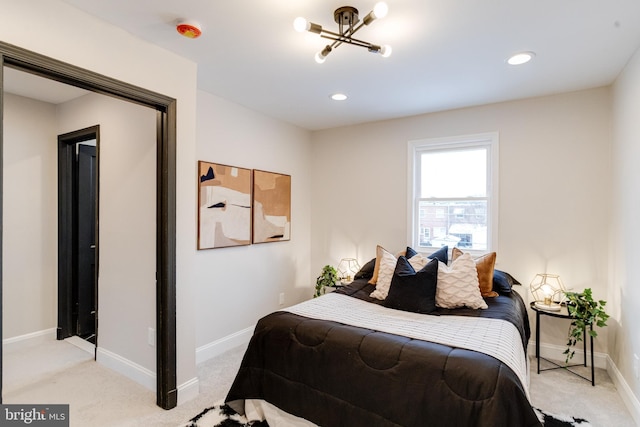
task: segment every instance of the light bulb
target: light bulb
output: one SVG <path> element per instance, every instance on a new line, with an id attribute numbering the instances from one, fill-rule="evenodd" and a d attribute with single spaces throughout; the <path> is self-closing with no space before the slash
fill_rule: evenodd
<path id="1" fill-rule="evenodd" d="M 384 18 L 387 15 L 388 11 L 388 5 L 384 2 L 379 2 L 374 6 L 373 13 L 374 14 L 376 19 Z"/>
<path id="2" fill-rule="evenodd" d="M 391 46 L 387 45 L 383 45 L 380 50 L 380 53 L 382 57 L 386 58 L 390 56 L 392 52 L 392 50 Z"/>
<path id="3" fill-rule="evenodd" d="M 310 26 L 308 21 L 303 17 L 298 17 L 294 20 L 293 25 L 294 29 L 298 32 L 303 32 L 309 30 Z"/>
<path id="4" fill-rule="evenodd" d="M 324 63 L 325 60 L 328 55 L 332 50 L 331 46 L 327 45 L 322 51 L 318 52 L 315 56 L 315 61 L 320 64 Z"/>

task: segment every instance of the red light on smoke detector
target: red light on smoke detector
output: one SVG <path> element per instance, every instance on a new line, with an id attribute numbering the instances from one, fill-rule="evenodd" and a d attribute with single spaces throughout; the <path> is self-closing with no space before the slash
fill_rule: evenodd
<path id="1" fill-rule="evenodd" d="M 201 29 L 199 25 L 194 23 L 179 23 L 176 28 L 178 33 L 188 38 L 194 39 L 200 36 L 202 33 Z"/>

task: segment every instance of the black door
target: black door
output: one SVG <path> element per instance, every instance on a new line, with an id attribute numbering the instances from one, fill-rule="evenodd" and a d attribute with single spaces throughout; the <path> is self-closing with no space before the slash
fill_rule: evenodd
<path id="1" fill-rule="evenodd" d="M 76 167 L 77 187 L 77 196 L 76 200 L 77 236 L 76 288 L 74 294 L 74 323 L 76 327 L 75 334 L 95 343 L 96 285 L 95 239 L 96 221 L 96 147 L 82 144 L 78 144 Z"/>

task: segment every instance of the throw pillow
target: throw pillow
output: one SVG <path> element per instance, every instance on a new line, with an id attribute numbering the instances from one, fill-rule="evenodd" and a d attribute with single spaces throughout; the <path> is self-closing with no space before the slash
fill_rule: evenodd
<path id="1" fill-rule="evenodd" d="M 385 306 L 394 309 L 413 312 L 427 314 L 436 310 L 435 299 L 438 270 L 438 261 L 434 259 L 429 261 L 423 268 L 417 271 L 413 268 L 409 260 L 405 257 L 401 255 L 398 259 L 394 272 L 388 294 L 383 304 Z"/>
<path id="2" fill-rule="evenodd" d="M 521 285 L 521 283 L 508 273 L 500 270 L 494 269 L 493 282 L 493 290 L 501 294 L 512 293 L 512 286 L 517 285 Z"/>
<path id="3" fill-rule="evenodd" d="M 354 277 L 354 281 L 356 279 L 363 279 L 367 278 L 368 279 L 373 277 L 373 272 L 375 268 L 376 260 L 376 258 L 373 258 L 373 259 L 366 263 L 358 272 Z"/>
<path id="4" fill-rule="evenodd" d="M 475 262 L 468 253 L 464 253 L 453 260 L 450 267 L 439 261 L 438 268 L 436 295 L 436 305 L 445 308 L 456 308 L 465 306 L 469 308 L 476 309 L 480 308 L 484 309 L 489 308 L 481 295 L 478 280 L 478 276 Z"/>
<path id="5" fill-rule="evenodd" d="M 417 253 L 417 254 L 411 257 L 412 258 L 406 257 L 408 262 L 413 268 L 416 272 L 420 270 L 428 264 L 432 259 L 425 257 L 422 255 Z"/>
<path id="6" fill-rule="evenodd" d="M 433 259 L 437 259 L 445 264 L 448 264 L 448 246 L 445 245 L 427 257 Z"/>
<path id="7" fill-rule="evenodd" d="M 377 249 L 379 262 L 377 263 L 378 267 L 378 272 L 376 284 L 376 289 L 369 295 L 373 298 L 384 300 L 388 293 L 397 260 L 395 256 L 380 246 Z"/>
<path id="8" fill-rule="evenodd" d="M 407 247 L 405 253 L 406 258 L 409 259 L 418 254 L 413 248 L 409 247 Z"/>
<path id="9" fill-rule="evenodd" d="M 495 251 L 484 255 L 474 260 L 476 264 L 480 291 L 483 297 L 495 297 L 499 294 L 493 290 L 493 276 L 496 257 Z M 455 260 L 464 253 L 456 247 L 452 251 L 452 259 Z"/>

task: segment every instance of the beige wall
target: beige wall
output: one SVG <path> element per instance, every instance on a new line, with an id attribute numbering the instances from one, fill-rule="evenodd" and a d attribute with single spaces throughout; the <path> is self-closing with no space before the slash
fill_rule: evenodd
<path id="1" fill-rule="evenodd" d="M 609 353 L 617 368 L 636 397 L 635 404 L 636 422 L 640 423 L 640 379 L 635 375 L 633 367 L 634 354 L 640 358 L 640 334 L 637 326 L 640 322 L 640 251 L 638 244 L 640 237 L 640 171 L 638 165 L 640 159 L 640 50 L 632 58 L 613 87 L 614 99 L 613 115 L 614 119 L 613 174 L 613 214 L 611 219 L 613 234 L 610 256 L 611 264 L 608 297 L 609 302 L 608 311 L 612 316 L 609 322 Z"/>
<path id="2" fill-rule="evenodd" d="M 156 113 L 151 109 L 102 95 L 90 94 L 59 105 L 49 104 L 6 93 L 4 109 L 6 121 L 4 137 L 4 198 L 3 275 L 4 306 L 3 315 L 3 339 L 9 339 L 53 329 L 57 327 L 57 261 L 58 230 L 57 135 L 96 125 L 100 125 L 100 208 L 98 312 L 100 317 L 98 360 L 110 365 L 114 356 L 137 366 L 146 374 L 135 377 L 151 389 L 155 388 L 156 349 L 147 343 L 148 328 L 155 328 L 155 275 Z"/>
<path id="3" fill-rule="evenodd" d="M 545 272 L 560 274 L 566 285 L 578 291 L 591 286 L 596 297 L 607 298 L 608 265 L 606 253 L 609 236 L 610 191 L 611 185 L 610 150 L 611 146 L 610 93 L 608 87 L 566 94 L 502 103 L 316 132 L 313 136 L 312 233 L 312 272 L 318 272 L 325 263 L 336 265 L 342 257 L 354 256 L 362 263 L 374 257 L 376 244 L 380 244 L 393 251 L 403 249 L 408 243 L 407 216 L 407 145 L 410 140 L 498 131 L 499 135 L 499 223 L 497 253 L 497 267 L 511 273 L 524 284 L 528 285 L 536 273 Z M 541 339 L 546 343 L 563 347 L 568 324 L 553 318 Z M 596 351 L 607 352 L 606 331 L 596 343 Z M 530 291 L 525 286 L 520 292 L 527 300 Z M 457 179 L 454 173 L 441 179 Z"/>
<path id="4" fill-rule="evenodd" d="M 3 286 L 3 340 L 52 329 L 57 326 L 57 250 L 58 246 L 57 225 L 57 130 L 56 111 L 54 105 L 5 93 L 4 101 L 3 192 L 3 268 L 2 272 Z"/>
<path id="5" fill-rule="evenodd" d="M 197 346 L 201 360 L 216 353 L 215 342 L 248 327 L 249 334 L 259 318 L 279 308 L 279 294 L 284 293 L 284 305 L 288 306 L 312 297 L 313 288 L 309 271 L 311 239 L 310 233 L 311 177 L 311 157 L 310 132 L 265 116 L 204 92 L 198 92 L 198 136 L 197 159 L 251 169 L 259 169 L 292 175 L 291 241 L 266 243 L 238 247 L 198 250 L 194 274 L 197 290 Z M 212 344 L 211 353 L 205 349 Z"/>
<path id="6" fill-rule="evenodd" d="M 57 106 L 58 135 L 96 125 L 100 125 L 99 172 L 99 264 L 98 287 L 99 339 L 98 361 L 112 353 L 153 373 L 156 368 L 156 349 L 147 343 L 148 327 L 155 329 L 156 211 L 156 113 L 153 109 L 102 95 L 92 93 Z M 150 388 L 155 389 L 154 377 L 149 375 L 142 382 Z M 55 182 L 56 176 L 52 175 L 50 180 Z"/>

